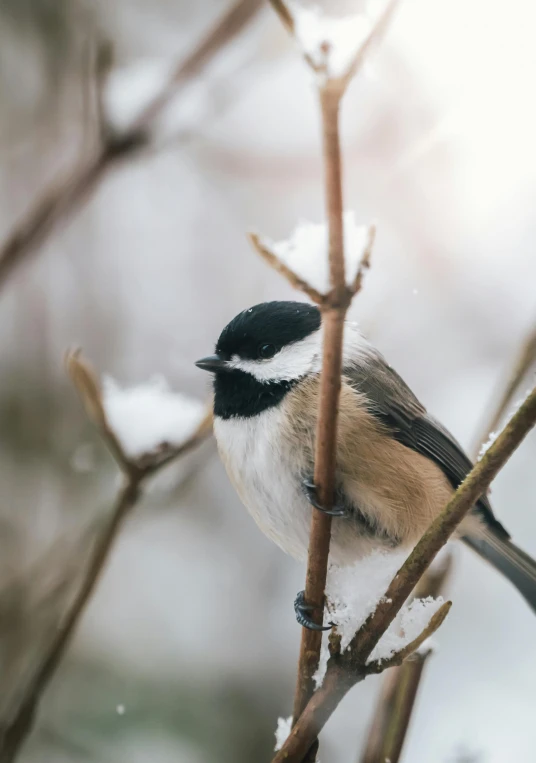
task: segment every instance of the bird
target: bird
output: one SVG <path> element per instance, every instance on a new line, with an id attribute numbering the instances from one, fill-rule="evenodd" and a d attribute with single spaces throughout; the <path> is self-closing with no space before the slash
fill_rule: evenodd
<path id="1" fill-rule="evenodd" d="M 261 530 L 286 552 L 300 561 L 307 557 L 312 507 L 332 515 L 330 562 L 338 566 L 350 565 L 377 549 L 412 549 L 474 465 L 452 434 L 429 413 L 404 381 L 361 333 L 356 324 L 345 320 L 336 450 L 336 485 L 334 505 L 328 510 L 320 504 L 313 478 L 316 427 L 322 363 L 323 328 L 319 307 L 297 301 L 272 301 L 258 304 L 239 313 L 222 329 L 213 354 L 196 361 L 197 368 L 213 373 L 214 429 L 218 450 L 234 488 Z M 536 561 L 513 543 L 508 532 L 494 515 L 487 495 L 482 496 L 461 523 L 456 535 L 509 580 L 536 613 Z M 329 628 L 313 622 L 301 591 L 294 602 L 297 621 L 305 627 L 317 630 Z"/>

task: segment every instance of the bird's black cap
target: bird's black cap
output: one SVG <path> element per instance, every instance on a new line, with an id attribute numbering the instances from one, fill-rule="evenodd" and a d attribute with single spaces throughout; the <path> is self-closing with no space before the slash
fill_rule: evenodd
<path id="1" fill-rule="evenodd" d="M 273 301 L 256 305 L 240 313 L 223 329 L 216 346 L 217 355 L 224 357 L 238 356 L 245 359 L 258 359 L 259 347 L 265 344 L 273 345 L 277 349 L 301 340 L 320 328 L 321 319 L 320 312 L 317 307 L 306 303 L 291 301 Z"/>

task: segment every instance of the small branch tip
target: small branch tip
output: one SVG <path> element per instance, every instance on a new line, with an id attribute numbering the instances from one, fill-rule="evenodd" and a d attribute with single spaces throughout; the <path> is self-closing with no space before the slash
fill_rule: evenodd
<path id="1" fill-rule="evenodd" d="M 248 238 L 250 242 L 259 255 L 277 272 L 284 276 L 291 286 L 304 293 L 314 302 L 321 307 L 326 304 L 327 297 L 309 284 L 309 283 L 299 276 L 286 265 L 280 259 L 272 250 L 267 242 L 261 238 L 258 234 L 253 233 L 249 233 Z"/>

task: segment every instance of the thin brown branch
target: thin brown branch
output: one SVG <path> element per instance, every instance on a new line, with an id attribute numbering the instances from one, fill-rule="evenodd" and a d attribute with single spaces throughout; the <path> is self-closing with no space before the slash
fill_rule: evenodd
<path id="1" fill-rule="evenodd" d="M 350 649 L 356 656 L 367 651 L 370 644 L 372 650 L 379 639 L 378 632 L 384 632 L 424 572 L 455 530 L 466 514 L 475 503 L 487 490 L 491 482 L 536 423 L 536 389 L 534 389 L 502 431 L 496 440 L 483 457 L 473 468 L 442 512 L 436 519 L 418 543 L 390 585 L 382 601 L 352 641 Z"/>
<path id="2" fill-rule="evenodd" d="M 214 59 L 217 54 L 237 36 L 263 5 L 262 0 L 237 0 L 205 37 L 197 48 L 177 67 L 164 87 L 145 108 L 128 130 L 118 135 L 114 133 L 105 125 L 100 126 L 103 141 L 97 152 L 49 187 L 45 191 L 13 231 L 0 249 L 0 288 L 5 284 L 13 268 L 32 254 L 60 224 L 74 214 L 89 198 L 109 171 L 121 160 L 132 157 L 148 143 L 150 133 L 156 120 L 180 90 L 188 84 Z"/>
<path id="3" fill-rule="evenodd" d="M 350 287 L 350 290 L 354 296 L 356 294 L 362 289 L 363 280 L 367 270 L 370 268 L 370 261 L 376 234 L 376 228 L 375 224 L 369 225 L 367 240 L 359 266 L 355 277 Z"/>
<path id="4" fill-rule="evenodd" d="M 13 763 L 32 728 L 41 698 L 61 663 L 83 614 L 101 578 L 120 530 L 141 496 L 143 484 L 148 478 L 172 460 L 181 456 L 202 442 L 211 431 L 212 415 L 208 413 L 188 440 L 180 446 L 167 450 L 163 458 L 161 451 L 147 454 L 137 460 L 128 460 L 119 441 L 109 426 L 102 401 L 100 384 L 90 364 L 77 351 L 68 354 L 66 358 L 67 369 L 83 403 L 88 416 L 97 427 L 119 466 L 125 474 L 124 482 L 107 523 L 96 539 L 81 585 L 69 610 L 60 624 L 55 638 L 26 689 L 13 721 L 0 735 L 0 763 Z"/>
<path id="5" fill-rule="evenodd" d="M 515 394 L 526 375 L 536 363 L 536 326 L 534 326 L 521 347 L 508 375 L 505 386 L 498 398 L 494 412 L 492 416 L 486 415 L 486 423 L 475 442 L 475 457 L 483 443 L 487 441 L 491 433 L 497 430 L 512 403 Z"/>
<path id="6" fill-rule="evenodd" d="M 445 549 L 440 558 L 436 558 L 426 573 L 419 581 L 413 593 L 414 598 L 425 598 L 429 597 L 436 598 L 445 591 L 452 571 L 453 563 L 453 556 L 450 550 Z"/>
<path id="7" fill-rule="evenodd" d="M 175 96 L 178 90 L 199 75 L 206 65 L 214 59 L 221 49 L 233 41 L 244 28 L 254 17 L 264 4 L 263 0 L 237 0 L 219 20 L 193 52 L 182 62 L 176 68 L 166 86 L 144 110 L 130 130 L 135 134 L 146 132 L 148 126 L 152 125 Z"/>
<path id="8" fill-rule="evenodd" d="M 66 369 L 78 393 L 85 408 L 88 418 L 95 424 L 112 455 L 124 473 L 128 475 L 132 465 L 124 452 L 120 442 L 115 433 L 109 426 L 104 408 L 100 381 L 89 363 L 81 357 L 81 351 L 77 349 L 67 353 L 65 359 Z"/>
<path id="9" fill-rule="evenodd" d="M 338 704 L 352 686 L 366 674 L 367 659 L 378 642 L 387 629 L 421 577 L 439 551 L 480 496 L 485 493 L 491 482 L 536 423 L 536 387 L 457 490 L 445 508 L 418 543 L 391 583 L 377 607 L 352 640 L 348 653 L 330 660 L 323 686 L 313 696 L 295 725 L 289 737 L 274 759 L 272 763 L 301 763 L 323 726 Z M 353 670 L 347 670 L 350 662 Z"/>
<path id="10" fill-rule="evenodd" d="M 390 0 L 383 12 L 375 23 L 370 32 L 361 45 L 351 63 L 347 73 L 343 76 L 344 87 L 347 87 L 350 82 L 359 71 L 367 59 L 373 47 L 380 42 L 385 35 L 389 27 L 400 0 Z"/>
<path id="11" fill-rule="evenodd" d="M 294 27 L 294 20 L 292 15 L 283 0 L 269 0 L 272 7 L 277 14 L 283 25 L 291 35 L 294 35 L 295 28 Z"/>

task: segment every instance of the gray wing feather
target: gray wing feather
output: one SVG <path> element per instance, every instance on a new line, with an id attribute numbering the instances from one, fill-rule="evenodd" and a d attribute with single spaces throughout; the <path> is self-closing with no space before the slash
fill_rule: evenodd
<path id="1" fill-rule="evenodd" d="M 454 488 L 458 487 L 468 474 L 473 465 L 461 446 L 448 430 L 427 413 L 426 409 L 399 375 L 386 362 L 380 353 L 371 349 L 369 353 L 358 362 L 349 365 L 344 368 L 344 374 L 351 387 L 364 394 L 369 404 L 371 412 L 392 432 L 392 436 L 402 444 L 435 462 L 442 470 Z M 510 536 L 494 516 L 487 497 L 482 496 L 475 508 L 486 524 L 506 538 Z"/>

